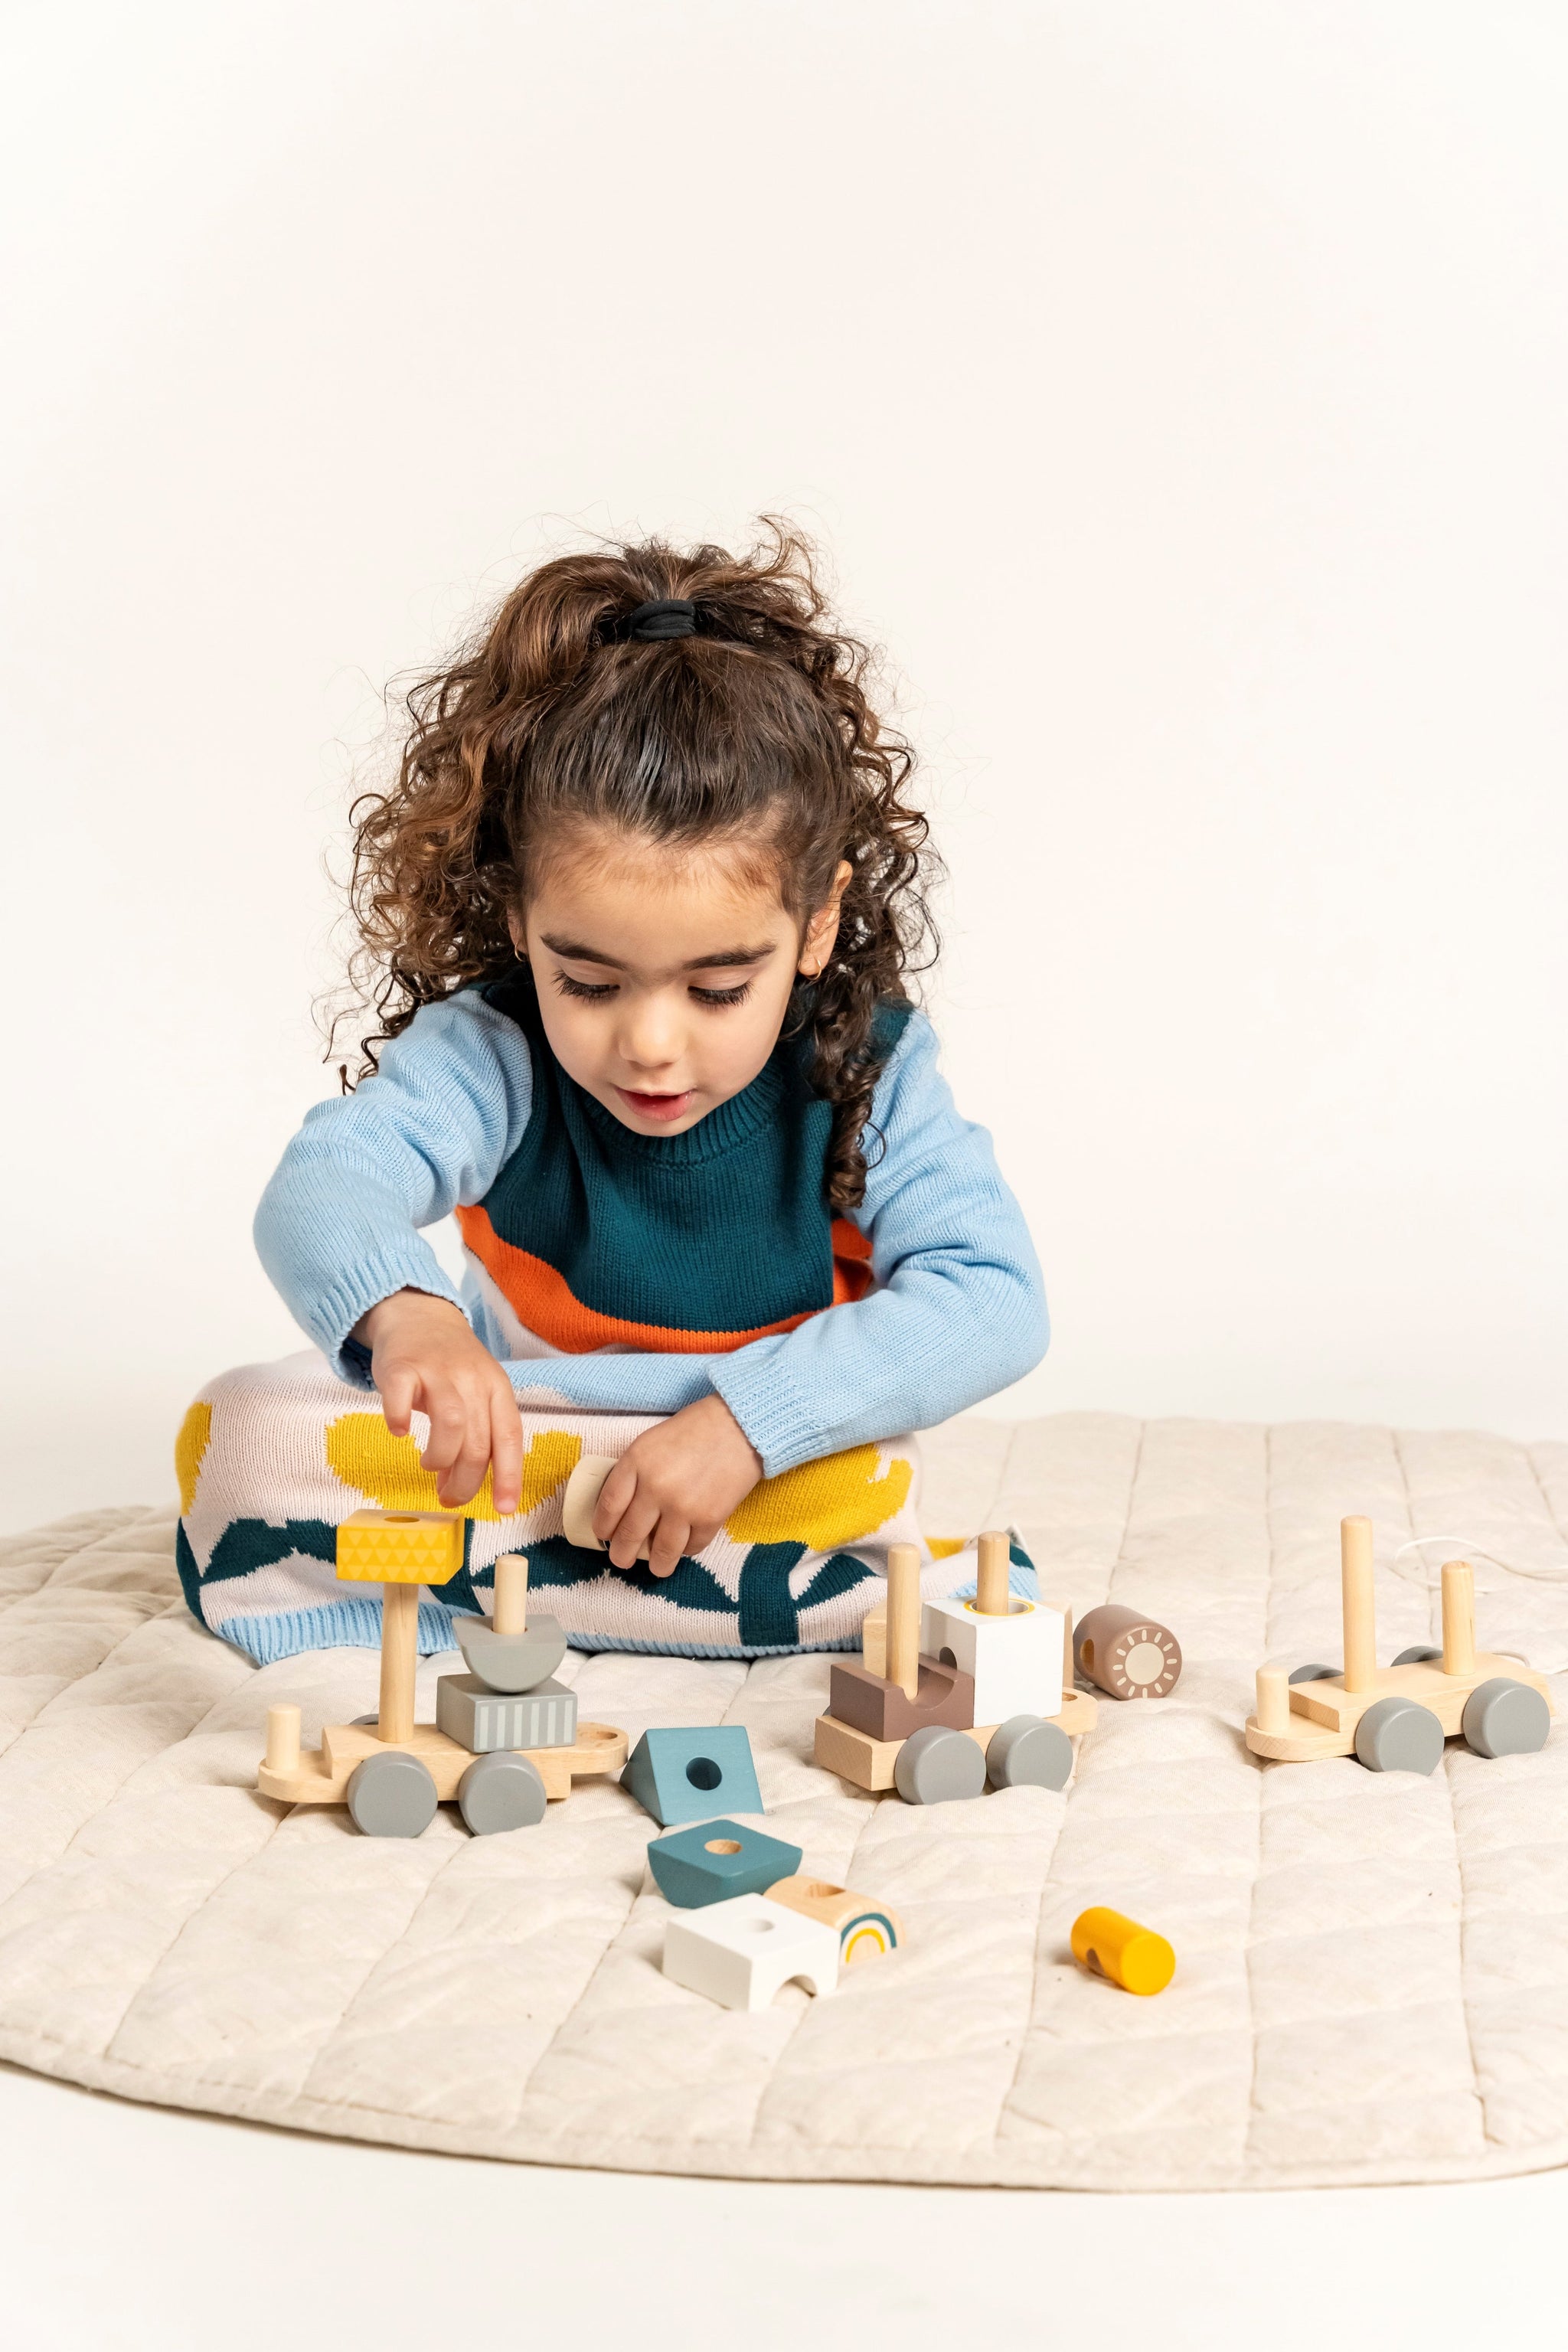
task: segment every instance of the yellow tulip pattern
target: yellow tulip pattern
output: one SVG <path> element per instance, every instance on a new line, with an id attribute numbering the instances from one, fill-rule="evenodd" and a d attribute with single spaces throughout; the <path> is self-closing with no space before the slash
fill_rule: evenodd
<path id="1" fill-rule="evenodd" d="M 189 1513 L 193 1506 L 201 1466 L 210 1439 L 213 1406 L 208 1402 L 196 1402 L 187 1411 L 175 1441 L 174 1459 L 180 1494 L 182 1515 Z"/>
<path id="2" fill-rule="evenodd" d="M 380 1412 L 350 1412 L 331 1423 L 326 1429 L 326 1459 L 342 1483 L 371 1497 L 382 1508 L 403 1511 L 440 1510 L 437 1477 L 419 1465 L 420 1445 L 413 1436 L 393 1437 Z M 527 1516 L 565 1482 L 582 1454 L 581 1438 L 566 1433 L 548 1430 L 534 1437 L 524 1456 L 519 1514 Z M 494 1522 L 502 1517 L 493 1503 L 493 1475 L 489 1469 L 478 1495 L 460 1507 L 463 1517 Z"/>
<path id="3" fill-rule="evenodd" d="M 738 1542 L 759 1545 L 797 1540 L 805 1549 L 827 1551 L 871 1534 L 903 1508 L 911 1486 L 912 1465 L 896 1456 L 880 1471 L 877 1445 L 868 1444 L 805 1464 L 757 1485 L 725 1522 L 727 1531 Z"/>

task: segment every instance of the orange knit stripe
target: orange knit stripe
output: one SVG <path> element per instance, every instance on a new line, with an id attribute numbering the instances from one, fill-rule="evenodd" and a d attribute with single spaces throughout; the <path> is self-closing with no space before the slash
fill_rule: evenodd
<path id="1" fill-rule="evenodd" d="M 763 1327 L 731 1332 L 686 1331 L 602 1314 L 577 1301 L 562 1275 L 542 1260 L 497 1235 L 483 1206 L 459 1206 L 455 1213 L 466 1246 L 483 1265 L 528 1330 L 564 1353 L 589 1353 L 611 1344 L 647 1352 L 691 1353 L 731 1352 L 760 1338 L 792 1331 L 820 1310 L 807 1310 Z M 834 1221 L 834 1302 L 838 1305 L 859 1297 L 870 1283 L 869 1244 L 848 1220 Z"/>

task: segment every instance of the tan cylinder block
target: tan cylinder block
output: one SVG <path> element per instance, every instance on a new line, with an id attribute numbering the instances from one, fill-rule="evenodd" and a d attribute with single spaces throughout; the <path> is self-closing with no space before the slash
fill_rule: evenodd
<path id="1" fill-rule="evenodd" d="M 1344 1660 L 1343 1686 L 1348 1694 L 1363 1694 L 1375 1688 L 1376 1676 L 1372 1522 L 1363 1516 L 1351 1516 L 1342 1520 L 1342 1583 Z"/>
<path id="2" fill-rule="evenodd" d="M 416 1584 L 393 1583 L 384 1586 L 384 1612 L 377 1738 L 385 1744 L 402 1745 L 411 1740 L 414 1728 L 417 1624 L 420 1590 Z"/>
<path id="3" fill-rule="evenodd" d="M 268 1707 L 266 1719 L 266 1767 L 270 1771 L 282 1774 L 299 1771 L 300 1753 L 300 1707 L 292 1704 L 279 1704 Z"/>
<path id="4" fill-rule="evenodd" d="M 1003 1616 L 1010 1613 L 1009 1568 L 1010 1564 L 1010 1538 L 1005 1531 L 987 1531 L 978 1538 L 975 1612 L 985 1615 Z"/>
<path id="5" fill-rule="evenodd" d="M 528 1567 L 527 1557 L 518 1553 L 500 1556 L 495 1562 L 492 1629 L 499 1635 L 521 1635 L 526 1632 Z"/>
<path id="6" fill-rule="evenodd" d="M 1290 1728 L 1289 1686 L 1286 1669 L 1280 1665 L 1264 1665 L 1258 1670 L 1256 1677 L 1256 1722 L 1260 1733 L 1276 1736 L 1288 1734 Z"/>
<path id="7" fill-rule="evenodd" d="M 890 1544 L 888 1556 L 884 1679 L 898 1685 L 909 1700 L 917 1697 L 919 1684 L 919 1642 L 921 1610 L 920 1552 L 912 1544 Z"/>
<path id="8" fill-rule="evenodd" d="M 1172 1631 L 1145 1614 L 1120 1604 L 1104 1604 L 1088 1612 L 1079 1624 L 1074 1640 L 1074 1657 L 1078 1672 L 1112 1696 L 1124 1699 L 1167 1696 L 1181 1675 L 1183 1660 L 1179 1643 Z"/>
<path id="9" fill-rule="evenodd" d="M 1441 1572 L 1443 1644 L 1442 1670 L 1446 1675 L 1459 1675 L 1474 1673 L 1476 1659 L 1474 1620 L 1474 1586 L 1472 1568 L 1465 1561 L 1446 1562 Z"/>

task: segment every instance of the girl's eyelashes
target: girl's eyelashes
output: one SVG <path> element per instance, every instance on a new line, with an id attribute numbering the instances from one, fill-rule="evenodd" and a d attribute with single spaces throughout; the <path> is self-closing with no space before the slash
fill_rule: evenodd
<path id="1" fill-rule="evenodd" d="M 617 992 L 617 983 L 589 983 L 575 979 L 564 971 L 557 971 L 554 979 L 558 992 L 564 996 L 580 1001 L 602 1003 Z M 727 988 L 712 989 L 692 986 L 689 992 L 695 1001 L 705 1007 L 719 1008 L 736 1006 L 747 1000 L 752 989 L 752 978 Z"/>

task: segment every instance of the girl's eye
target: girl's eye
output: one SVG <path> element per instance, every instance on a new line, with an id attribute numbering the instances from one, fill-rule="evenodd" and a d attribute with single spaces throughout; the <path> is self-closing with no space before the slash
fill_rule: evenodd
<path id="1" fill-rule="evenodd" d="M 750 993 L 752 983 L 750 980 L 726 989 L 709 989 L 694 987 L 689 992 L 698 1003 L 710 1007 L 733 1006 L 742 1003 Z"/>
<path id="2" fill-rule="evenodd" d="M 592 984 L 580 982 L 563 971 L 556 974 L 556 982 L 559 992 L 565 996 L 588 1002 L 602 1002 L 616 992 L 615 983 Z"/>

